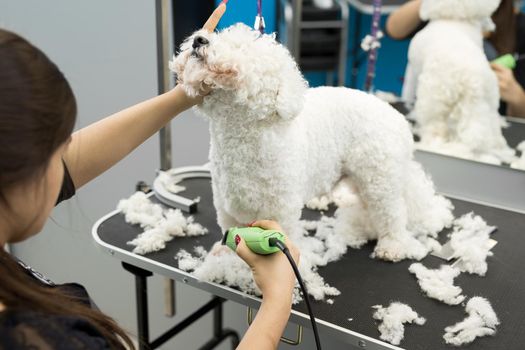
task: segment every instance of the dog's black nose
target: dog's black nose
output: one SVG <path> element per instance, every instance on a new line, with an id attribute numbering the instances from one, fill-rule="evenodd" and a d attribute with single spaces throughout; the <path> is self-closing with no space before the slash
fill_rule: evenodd
<path id="1" fill-rule="evenodd" d="M 207 39 L 201 36 L 196 36 L 198 37 L 195 37 L 192 45 L 193 49 L 196 49 L 200 47 L 208 44 L 209 42 Z"/>

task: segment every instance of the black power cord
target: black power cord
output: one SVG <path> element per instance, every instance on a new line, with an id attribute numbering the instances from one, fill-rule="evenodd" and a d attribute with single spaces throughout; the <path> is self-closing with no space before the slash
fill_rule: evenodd
<path id="1" fill-rule="evenodd" d="M 278 239 L 274 238 L 270 238 L 268 241 L 270 246 L 274 246 L 279 248 L 285 255 L 289 261 L 301 288 L 307 307 L 311 322 L 314 334 L 317 349 L 321 350 L 321 345 L 316 322 L 311 306 L 308 293 L 300 274 L 296 264 L 291 255 L 287 246 L 283 242 Z"/>

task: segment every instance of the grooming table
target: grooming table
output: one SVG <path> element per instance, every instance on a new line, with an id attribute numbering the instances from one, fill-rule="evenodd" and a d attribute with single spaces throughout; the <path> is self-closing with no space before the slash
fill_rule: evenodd
<path id="1" fill-rule="evenodd" d="M 445 344 L 442 338 L 445 327 L 460 321 L 466 317 L 464 306 L 450 306 L 424 296 L 417 283 L 415 276 L 408 272 L 408 266 L 414 261 L 405 261 L 394 264 L 368 258 L 374 247 L 370 244 L 359 250 L 350 249 L 341 260 L 320 268 L 319 272 L 331 286 L 338 288 L 342 294 L 334 299 L 334 304 L 313 301 L 313 309 L 317 319 L 322 343 L 327 337 L 336 338 L 356 349 L 387 349 L 434 350 L 455 348 Z M 486 278 L 462 273 L 454 282 L 463 288 L 463 294 L 469 298 L 477 295 L 487 297 L 492 304 L 501 322 L 494 337 L 479 338 L 464 348 L 481 350 L 507 349 L 523 349 L 525 342 L 525 239 L 523 233 L 525 222 L 524 214 L 459 200 L 452 199 L 457 216 L 473 211 L 482 216 L 489 224 L 499 227 L 493 238 L 499 242 L 493 249 L 494 257 L 489 258 Z M 207 250 L 223 236 L 216 222 L 209 177 L 198 177 L 184 180 L 181 184 L 188 189 L 178 194 L 190 198 L 201 197 L 197 211 L 193 215 L 196 221 L 209 229 L 209 235 L 196 237 L 176 238 L 167 243 L 166 249 L 143 256 L 131 253 L 133 247 L 125 244 L 142 232 L 141 228 L 126 223 L 122 214 L 116 210 L 100 219 L 93 228 L 93 236 L 97 244 L 105 251 L 124 263 L 128 270 L 134 267 L 147 275 L 153 272 L 216 295 L 219 303 L 223 298 L 254 308 L 260 307 L 260 299 L 222 285 L 200 281 L 190 274 L 178 269 L 174 257 L 181 248 L 191 252 L 195 246 L 202 246 Z M 372 305 L 378 304 L 387 305 L 392 301 L 400 301 L 408 304 L 428 321 L 424 326 L 407 325 L 404 338 L 399 348 L 380 341 L 376 323 L 372 318 Z M 310 328 L 310 323 L 305 304 L 301 302 L 293 307 L 290 322 Z M 142 338 L 140 327 L 144 328 L 144 320 L 140 320 L 140 312 L 144 312 L 144 296 L 140 289 L 145 287 L 145 278 L 137 277 L 137 305 L 139 313 L 139 334 Z M 437 268 L 445 261 L 429 255 L 422 262 L 428 267 Z M 319 217 L 319 212 L 305 210 L 303 214 L 305 219 L 313 220 Z M 152 201 L 159 202 L 155 197 L 150 196 Z"/>

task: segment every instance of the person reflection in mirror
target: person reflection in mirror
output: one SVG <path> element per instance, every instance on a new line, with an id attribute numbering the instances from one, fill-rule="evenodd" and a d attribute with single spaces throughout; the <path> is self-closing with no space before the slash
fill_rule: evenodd
<path id="1" fill-rule="evenodd" d="M 525 13 L 521 12 L 518 5 L 522 1 L 508 0 L 502 0 L 496 12 L 492 15 L 492 19 L 496 25 L 496 31 L 489 33 L 485 33 L 484 48 L 487 59 L 491 61 L 500 56 L 507 54 L 518 56 L 516 66 L 513 70 L 496 64 L 490 64 L 497 77 L 502 103 L 500 113 L 506 115 L 525 118 Z M 392 39 L 401 40 L 411 38 L 427 24 L 419 18 L 419 12 L 421 5 L 421 0 L 410 0 L 389 15 L 386 24 L 386 32 Z"/>

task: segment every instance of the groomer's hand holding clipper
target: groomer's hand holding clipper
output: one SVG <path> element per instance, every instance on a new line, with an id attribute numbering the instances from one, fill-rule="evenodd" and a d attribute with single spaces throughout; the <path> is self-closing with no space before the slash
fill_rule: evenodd
<path id="1" fill-rule="evenodd" d="M 262 255 L 252 252 L 241 237 L 236 236 L 237 247 L 236 252 L 251 268 L 256 284 L 260 288 L 264 299 L 276 297 L 282 300 L 291 300 L 292 292 L 295 285 L 295 276 L 289 262 L 284 254 L 276 254 Z M 283 233 L 281 226 L 276 221 L 263 220 L 252 223 L 250 226 L 262 228 L 268 230 L 275 230 Z M 285 243 L 289 250 L 296 264 L 298 265 L 300 256 L 299 251 L 289 239 L 285 238 Z"/>
<path id="2" fill-rule="evenodd" d="M 501 99 L 507 103 L 507 107 L 506 114 L 512 116 L 521 116 L 525 115 L 525 89 L 519 84 L 514 75 L 513 70 L 498 63 L 491 63 L 491 66 L 497 77 Z"/>
<path id="3" fill-rule="evenodd" d="M 239 235 L 235 235 L 236 252 L 251 268 L 256 283 L 263 293 L 263 301 L 255 318 L 236 350 L 260 350 L 277 349 L 283 332 L 291 312 L 292 294 L 295 283 L 295 276 L 290 264 L 285 255 L 279 252 L 264 255 L 253 253 L 246 243 Z M 279 224 L 273 221 L 261 220 L 249 225 L 267 230 L 275 230 L 282 234 L 282 229 Z M 284 241 L 288 248 L 289 254 L 298 265 L 299 263 L 299 250 L 284 236 Z"/>

